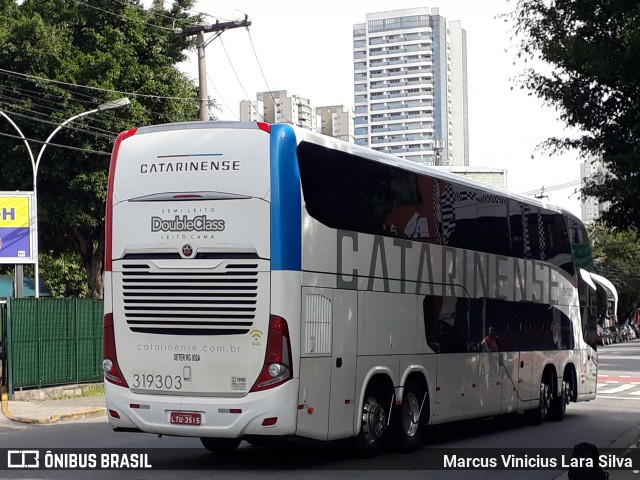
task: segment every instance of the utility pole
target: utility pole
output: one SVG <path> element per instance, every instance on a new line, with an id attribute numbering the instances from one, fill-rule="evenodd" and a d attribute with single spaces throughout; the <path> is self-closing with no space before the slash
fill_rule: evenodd
<path id="1" fill-rule="evenodd" d="M 434 142 L 434 165 L 437 166 L 441 166 L 442 164 L 442 159 L 441 159 L 443 148 L 443 144 L 442 140 L 436 139 Z"/>
<path id="2" fill-rule="evenodd" d="M 175 33 L 186 37 L 196 35 L 198 54 L 199 88 L 200 120 L 205 121 L 209 120 L 208 98 L 205 53 L 206 46 L 228 29 L 243 27 L 247 27 L 251 25 L 251 21 L 246 14 L 244 19 L 227 22 L 220 22 L 218 21 L 214 24 L 201 24 L 193 27 L 179 28 L 174 29 Z M 217 32 L 214 36 L 205 43 L 204 33 Z"/>
<path id="3" fill-rule="evenodd" d="M 545 187 L 543 186 L 540 190 L 538 194 L 534 195 L 535 198 L 540 200 L 545 198 L 549 199 L 548 195 L 545 194 Z"/>

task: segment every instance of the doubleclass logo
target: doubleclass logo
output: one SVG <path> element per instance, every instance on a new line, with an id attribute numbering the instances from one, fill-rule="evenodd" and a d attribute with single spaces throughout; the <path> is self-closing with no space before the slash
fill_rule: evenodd
<path id="1" fill-rule="evenodd" d="M 173 219 L 164 219 L 160 217 L 151 217 L 151 232 L 188 232 L 192 231 L 199 232 L 216 232 L 225 230 L 225 220 L 221 219 L 212 219 L 202 215 L 190 218 L 186 215 L 180 216 L 176 215 Z"/>

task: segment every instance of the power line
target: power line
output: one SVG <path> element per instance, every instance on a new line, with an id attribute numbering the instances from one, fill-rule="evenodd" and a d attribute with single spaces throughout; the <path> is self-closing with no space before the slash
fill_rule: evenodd
<path id="1" fill-rule="evenodd" d="M 225 18 L 215 16 L 208 13 L 195 10 L 190 8 L 186 11 L 191 12 L 192 12 L 198 15 L 206 16 L 207 17 L 212 18 L 218 21 L 228 22 L 233 20 L 227 19 L 223 19 Z M 164 3 L 168 3 L 171 5 L 176 6 L 180 6 L 179 2 L 173 1 L 174 2 L 168 1 L 164 2 L 166 1 L 163 0 L 163 5 Z"/>
<path id="2" fill-rule="evenodd" d="M 24 98 L 18 98 L 5 96 L 3 97 L 10 99 L 15 103 L 11 104 L 12 108 L 17 101 L 22 101 L 26 98 L 32 99 L 32 105 L 55 112 L 68 108 L 68 102 L 78 102 L 93 107 L 98 104 L 105 102 L 105 98 L 99 98 L 77 92 L 73 92 L 58 86 L 64 92 L 69 94 L 71 98 L 64 98 L 65 102 L 56 102 L 47 98 L 42 98 L 42 92 L 34 92 L 36 95 L 21 94 Z M 147 111 L 159 117 L 170 117 L 166 112 L 159 112 L 146 108 Z M 106 125 L 110 125 L 110 122 L 101 118 L 93 118 L 91 122 L 97 122 Z M 37 103 L 37 101 L 51 103 L 59 108 L 55 108 Z M 44 113 L 24 108 L 21 109 L 27 110 L 39 115 L 47 115 Z M 12 87 L 4 87 L 0 85 L 0 92 L 3 89 L 13 91 Z M 92 100 L 86 100 L 75 98 L 76 95 L 87 98 Z M 33 92 L 33 91 L 22 89 L 17 90 Z M 87 128 L 94 128 L 100 130 L 96 127 L 87 126 Z"/>
<path id="3" fill-rule="evenodd" d="M 241 82 L 229 55 L 221 37 L 220 42 L 236 78 L 245 96 L 249 101 L 251 107 L 253 108 L 257 115 L 261 117 L 264 122 L 265 120 L 264 116 L 259 112 L 247 93 L 246 90 Z"/>
<path id="4" fill-rule="evenodd" d="M 173 31 L 173 29 L 168 27 L 164 27 L 147 22 L 137 19 L 129 17 L 125 15 L 118 14 L 101 8 L 90 4 L 84 1 L 80 0 L 72 0 L 76 3 L 95 10 L 130 21 L 137 23 L 144 24 L 166 31 Z"/>
<path id="5" fill-rule="evenodd" d="M 6 104 L 12 108 L 17 108 L 21 110 L 25 110 L 37 115 L 49 115 L 32 109 L 17 106 L 15 102 L 22 102 L 26 104 L 26 99 L 31 100 L 30 105 L 55 112 L 68 108 L 68 102 L 77 102 L 92 107 L 98 104 L 103 103 L 106 99 L 67 90 L 61 87 L 57 87 L 63 92 L 70 95 L 67 97 L 59 97 L 63 100 L 56 101 L 51 99 L 50 95 L 45 94 L 41 91 L 36 91 L 18 87 L 15 85 L 4 86 L 0 84 L 0 91 L 4 90 L 7 93 L 11 93 L 20 96 L 16 97 L 5 95 L 0 96 L 11 100 L 11 104 Z M 111 123 L 101 118 L 93 118 L 92 121 L 108 125 Z M 50 106 L 42 105 L 37 102 L 44 102 L 56 106 L 56 109 Z M 87 128 L 92 128 L 98 130 L 102 130 L 97 127 L 87 126 Z M 75 98 L 76 96 L 83 97 L 88 99 Z"/>
<path id="6" fill-rule="evenodd" d="M 239 119 L 237 115 L 233 112 L 233 109 L 229 106 L 221 95 L 213 82 L 210 77 L 208 73 L 206 75 L 209 82 L 211 84 L 215 91 L 217 95 L 230 112 L 237 118 Z"/>
<path id="7" fill-rule="evenodd" d="M 65 107 L 56 108 L 35 104 L 40 108 L 53 111 L 50 113 L 42 112 L 30 109 L 16 104 L 17 99 L 0 94 L 0 104 L 4 105 L 6 109 L 15 115 L 24 117 L 35 121 L 46 122 L 51 122 L 57 125 L 61 122 L 54 120 L 44 120 L 33 117 L 36 116 L 44 117 L 48 119 L 52 119 L 52 113 L 59 112 Z M 86 130 L 93 130 L 111 135 L 113 132 L 109 130 L 95 126 L 80 123 Z M 112 124 L 106 120 L 93 118 L 93 122 L 97 121 L 105 126 L 109 126 Z M 17 110 L 30 113 L 30 115 L 22 114 L 15 111 Z M 2 100 L 3 97 L 11 101 Z M 69 127 L 73 129 L 78 127 Z"/>
<path id="8" fill-rule="evenodd" d="M 572 181 L 561 184 L 548 187 L 543 186 L 539 189 L 529 191 L 521 193 L 524 195 L 534 195 L 546 192 L 564 189 L 567 188 L 580 185 L 582 180 L 578 179 Z"/>
<path id="9" fill-rule="evenodd" d="M 198 99 L 193 98 L 183 97 L 161 96 L 114 90 L 72 83 L 49 79 L 44 77 L 22 73 L 15 72 L 0 68 L 0 72 L 8 75 L 32 79 L 56 84 L 89 89 L 99 91 L 134 97 L 139 97 L 166 100 L 195 101 Z"/>
<path id="10" fill-rule="evenodd" d="M 95 132 L 80 127 L 72 126 L 66 126 L 67 130 L 68 129 L 90 134 L 94 136 L 105 138 L 112 140 L 115 139 L 116 135 L 106 130 L 102 130 L 103 133 L 97 131 Z M 41 123 L 57 126 L 61 123 L 58 122 L 36 118 L 32 116 L 16 112 L 9 110 L 12 116 L 24 118 Z M 0 101 L 0 105 L 5 102 Z M 37 112 L 31 112 L 34 113 L 39 113 Z"/>
<path id="11" fill-rule="evenodd" d="M 288 123 L 292 123 L 286 116 L 282 111 L 276 101 L 270 88 L 268 84 L 259 60 L 249 29 L 247 27 L 247 32 L 249 37 L 250 43 L 252 47 L 256 61 L 258 65 L 266 86 L 267 86 L 267 90 L 273 101 L 275 109 L 283 116 Z"/>
<path id="12" fill-rule="evenodd" d="M 37 140 L 29 138 L 24 138 L 19 136 L 0 132 L 0 136 L 3 136 L 16 139 L 23 140 L 40 144 L 47 144 L 48 146 L 62 148 L 77 151 L 88 153 L 92 153 L 100 155 L 105 155 L 110 156 L 111 154 L 110 152 L 106 152 L 87 149 L 54 143 Z"/>
<path id="13" fill-rule="evenodd" d="M 181 19 L 176 17 L 174 17 L 160 13 L 154 8 L 150 8 L 148 9 L 144 9 L 145 13 L 170 20 L 172 20 L 174 28 L 177 21 L 189 25 L 195 24 L 195 19 L 194 21 L 190 21 L 186 18 Z M 128 0 L 114 0 L 125 6 L 131 6 L 131 2 Z M 184 9 L 185 13 L 189 11 L 189 9 Z M 174 2 L 174 5 L 181 6 Z"/>

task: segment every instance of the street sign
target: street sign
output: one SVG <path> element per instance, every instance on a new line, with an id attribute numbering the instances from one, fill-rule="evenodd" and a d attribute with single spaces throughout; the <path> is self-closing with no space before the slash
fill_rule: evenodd
<path id="1" fill-rule="evenodd" d="M 33 192 L 0 192 L 0 264 L 27 264 L 34 263 L 36 252 L 35 226 L 34 197 Z"/>

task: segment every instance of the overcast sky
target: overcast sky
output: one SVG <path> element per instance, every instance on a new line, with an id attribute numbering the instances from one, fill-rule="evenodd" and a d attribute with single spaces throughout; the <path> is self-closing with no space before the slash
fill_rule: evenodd
<path id="1" fill-rule="evenodd" d="M 422 7 L 437 8 L 447 21 L 460 20 L 467 33 L 469 109 L 470 165 L 478 167 L 486 166 L 508 170 L 508 189 L 520 193 L 544 187 L 549 188 L 579 179 L 579 161 L 575 153 L 555 157 L 535 152 L 535 146 L 550 136 L 564 135 L 566 131 L 552 108 L 543 106 L 542 101 L 519 89 L 511 90 L 514 79 L 526 65 L 516 62 L 516 51 L 509 32 L 510 25 L 495 16 L 512 10 L 515 0 L 448 0 L 430 4 L 407 0 L 384 1 L 378 0 L 324 0 L 319 2 L 234 0 L 230 1 L 201 0 L 195 5 L 196 10 L 227 20 L 249 15 L 252 22 L 249 32 L 243 28 L 229 30 L 210 43 L 206 50 L 209 95 L 217 99 L 224 109 L 217 114 L 221 120 L 239 120 L 239 102 L 244 99 L 255 100 L 257 91 L 284 90 L 310 100 L 313 106 L 342 104 L 354 108 L 353 87 L 352 24 L 366 22 L 366 14 L 396 9 Z M 560 205 L 580 215 L 579 199 L 573 187 L 547 193 L 550 202 Z M 182 67 L 197 79 L 197 62 L 193 59 Z"/>

